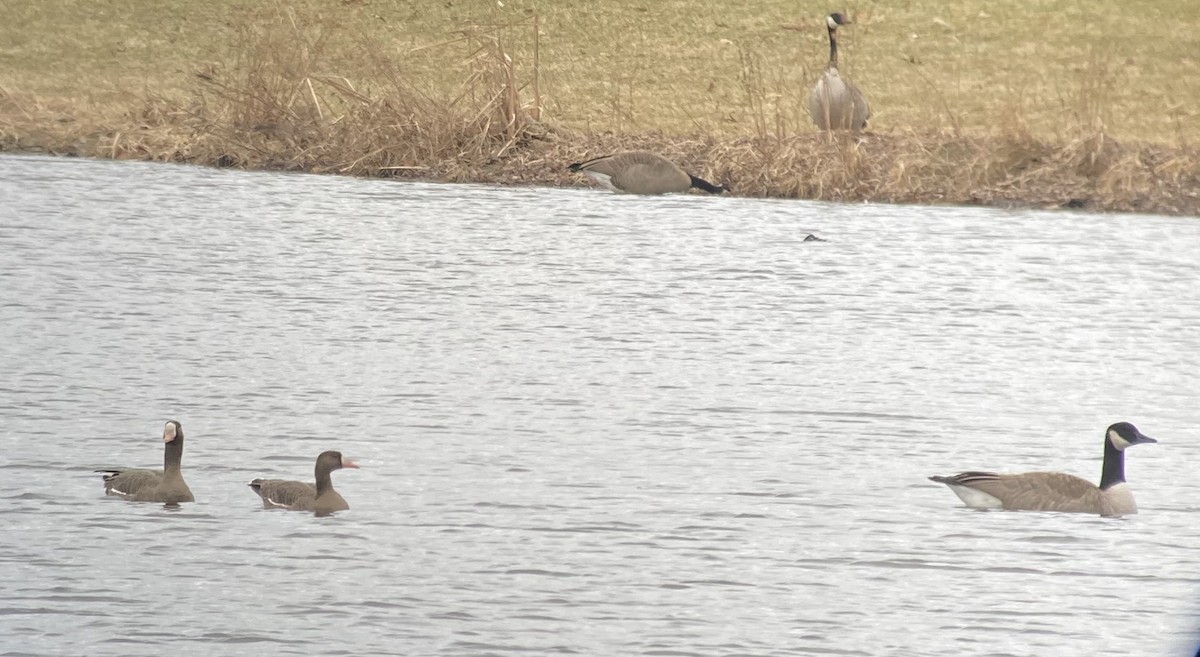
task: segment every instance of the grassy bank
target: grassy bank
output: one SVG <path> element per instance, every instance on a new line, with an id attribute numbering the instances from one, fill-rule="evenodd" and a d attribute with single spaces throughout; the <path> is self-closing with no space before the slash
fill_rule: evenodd
<path id="1" fill-rule="evenodd" d="M 64 1 L 6 7 L 11 19 L 0 24 L 0 146 L 6 149 L 423 179 L 561 185 L 582 183 L 564 164 L 589 156 L 632 147 L 662 151 L 707 178 L 730 183 L 737 194 L 889 202 L 1058 206 L 1200 215 L 1200 44 L 1200 6 L 1190 0 L 1166 0 L 1148 8 L 1113 2 L 1031 0 L 952 7 L 915 0 L 900 8 L 864 3 L 848 8 L 857 23 L 843 33 L 843 70 L 864 88 L 876 109 L 869 133 L 860 139 L 816 133 L 805 114 L 806 95 L 826 56 L 822 6 L 771 0 L 740 8 L 707 0 L 591 3 L 573 1 L 303 1 L 257 7 L 232 2 Z"/>

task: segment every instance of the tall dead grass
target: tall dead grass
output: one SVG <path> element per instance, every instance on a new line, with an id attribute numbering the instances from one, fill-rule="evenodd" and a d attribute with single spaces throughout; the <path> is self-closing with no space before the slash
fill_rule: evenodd
<path id="1" fill-rule="evenodd" d="M 187 160 L 229 166 L 368 175 L 415 175 L 446 180 L 468 180 L 476 169 L 505 155 L 523 141 L 544 133 L 538 56 L 527 70 L 521 70 L 505 48 L 505 32 L 520 29 L 539 31 L 538 16 L 518 23 L 472 26 L 435 47 L 464 53 L 455 57 L 462 82 L 453 93 L 429 90 L 408 77 L 400 64 L 405 53 L 391 54 L 384 45 L 359 36 L 351 60 L 334 63 L 329 46 L 339 26 L 329 21 L 299 16 L 283 7 L 273 15 L 240 25 L 234 57 L 227 63 L 196 72 L 197 89 L 188 103 L 156 98 L 146 106 L 144 125 L 172 130 L 178 140 L 173 149 L 159 154 L 157 159 Z"/>

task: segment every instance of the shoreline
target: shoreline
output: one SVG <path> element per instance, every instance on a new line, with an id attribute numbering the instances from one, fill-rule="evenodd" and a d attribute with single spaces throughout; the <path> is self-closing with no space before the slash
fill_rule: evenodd
<path id="1" fill-rule="evenodd" d="M 996 25 L 970 12 L 958 17 L 973 33 L 1005 38 L 968 53 L 931 38 L 920 56 L 898 57 L 929 25 L 923 12 L 861 18 L 853 71 L 881 112 L 861 135 L 816 130 L 804 109 L 813 74 L 807 61 L 828 43 L 824 23 L 800 32 L 750 16 L 730 16 L 722 26 L 689 14 L 625 12 L 617 2 L 607 23 L 583 23 L 573 8 L 512 1 L 467 9 L 437 5 L 426 13 L 350 2 L 331 10 L 323 2 L 228 8 L 228 16 L 200 6 L 191 23 L 147 3 L 131 16 L 153 40 L 120 23 L 96 21 L 97 32 L 63 30 L 90 15 L 90 4 L 57 14 L 24 11 L 24 29 L 10 30 L 15 65 L 0 74 L 0 152 L 24 152 L 395 179 L 557 187 L 593 185 L 568 164 L 626 150 L 657 152 L 697 177 L 728 186 L 734 196 L 839 202 L 1080 210 L 1090 212 L 1200 216 L 1200 134 L 1187 119 L 1193 110 L 1159 94 L 1128 94 L 1133 77 L 1188 69 L 1192 61 L 1117 59 L 1105 52 L 1069 56 L 1071 75 L 1046 78 L 1036 59 L 1007 61 L 1005 70 L 993 70 L 995 56 L 1029 41 L 1009 28 L 1025 19 L 1017 14 Z M 627 27 L 645 25 L 652 35 L 631 48 L 616 47 Z M 81 39 L 73 48 L 46 51 L 57 33 Z M 1068 27 L 1052 26 L 1060 38 L 1095 45 Z M 915 33 L 895 26 L 918 16 L 925 27 Z M 609 77 L 622 61 L 631 71 L 626 78 Z M 1000 75 L 1015 75 L 1008 87 L 995 86 Z M 1189 53 L 1179 39 L 1168 43 Z"/>
<path id="2" fill-rule="evenodd" d="M 436 158 L 377 166 L 340 157 L 291 157 L 285 152 L 240 153 L 208 143 L 212 135 L 198 134 L 186 126 L 131 126 L 82 134 L 46 128 L 0 133 L 0 152 L 105 159 L 171 162 L 203 166 L 419 181 L 553 187 L 591 187 L 591 181 L 567 170 L 568 163 L 623 150 L 650 150 L 668 157 L 695 175 L 730 186 L 732 196 L 858 203 L 991 207 L 1001 209 L 1068 209 L 1091 212 L 1200 216 L 1200 171 L 1178 163 L 1200 161 L 1200 153 L 1152 144 L 1123 144 L 1100 135 L 1066 145 L 937 134 L 922 135 L 810 133 L 784 139 L 764 138 L 671 137 L 656 133 L 584 135 L 531 122 L 502 154 L 481 160 Z"/>

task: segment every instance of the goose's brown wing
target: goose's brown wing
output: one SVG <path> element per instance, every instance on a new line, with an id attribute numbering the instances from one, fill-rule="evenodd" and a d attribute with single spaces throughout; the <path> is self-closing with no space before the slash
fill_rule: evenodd
<path id="1" fill-rule="evenodd" d="M 665 162 L 658 164 L 636 162 L 630 165 L 613 177 L 613 185 L 629 193 L 638 194 L 659 194 L 681 192 L 687 190 L 691 185 L 691 179 L 689 175 L 671 163 Z"/>
<path id="2" fill-rule="evenodd" d="M 116 469 L 114 470 L 101 470 L 105 487 L 105 494 L 110 495 L 131 498 L 135 498 L 140 494 L 158 487 L 163 482 L 163 474 L 162 470 L 140 469 Z"/>
<path id="3" fill-rule="evenodd" d="M 1098 487 L 1085 479 L 1069 474 L 1057 472 L 1034 472 L 1022 474 L 1001 476 L 997 483 L 990 485 L 1003 492 L 1004 509 L 1021 510 L 1101 513 L 1101 495 Z"/>
<path id="4" fill-rule="evenodd" d="M 256 479 L 248 485 L 262 498 L 265 507 L 279 507 L 294 510 L 312 510 L 313 504 L 317 497 L 315 485 L 303 482 L 284 480 Z"/>
<path id="5" fill-rule="evenodd" d="M 965 472 L 951 477 L 930 477 L 934 481 L 978 490 L 999 500 L 1005 510 L 1021 510 L 1101 513 L 1102 496 L 1098 487 L 1086 480 L 1073 475 L 1057 472 L 1035 472 L 1019 474 L 1000 474 L 989 472 Z"/>
<path id="6" fill-rule="evenodd" d="M 606 156 L 571 165 L 570 170 L 579 172 L 600 174 L 609 177 L 614 188 L 627 193 L 640 194 L 659 194 L 685 191 L 691 186 L 691 177 L 674 163 L 655 153 L 643 151 L 631 151 Z"/>
<path id="7" fill-rule="evenodd" d="M 853 107 L 851 128 L 856 131 L 860 131 L 866 128 L 868 120 L 872 115 L 869 104 L 863 92 L 854 83 L 847 79 L 845 80 Z"/>
<path id="8" fill-rule="evenodd" d="M 870 109 L 864 94 L 855 84 L 840 75 L 836 68 L 828 68 L 818 80 L 810 93 L 809 102 L 809 112 L 815 124 L 822 130 L 845 130 L 862 131 L 871 115 Z"/>

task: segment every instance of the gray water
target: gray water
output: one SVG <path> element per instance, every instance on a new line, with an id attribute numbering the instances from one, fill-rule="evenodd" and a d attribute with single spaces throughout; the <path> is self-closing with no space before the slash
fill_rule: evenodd
<path id="1" fill-rule="evenodd" d="M 1191 655 L 1200 597 L 1196 375 L 1200 362 L 1200 220 L 1183 218 L 808 203 L 691 196 L 635 199 L 588 189 L 553 190 L 403 183 L 144 164 L 0 156 L 0 583 L 0 655 L 912 655 Z M 1130 450 L 1127 473 L 1142 514 L 1114 520 L 1081 515 L 973 511 L 926 476 L 970 469 L 1057 469 L 1098 480 L 1104 427 L 1129 419 L 1162 443 Z M 187 439 L 183 471 L 198 501 L 175 510 L 105 498 L 96 467 L 162 465 L 161 427 L 170 418 L 181 420 Z M 363 466 L 333 476 L 352 509 L 328 518 L 263 508 L 245 482 L 259 476 L 309 480 L 317 453 L 337 448 Z"/>

